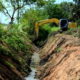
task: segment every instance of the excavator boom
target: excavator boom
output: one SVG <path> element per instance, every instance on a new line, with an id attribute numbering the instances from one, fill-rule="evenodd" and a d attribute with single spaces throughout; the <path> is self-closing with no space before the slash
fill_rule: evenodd
<path id="1" fill-rule="evenodd" d="M 36 39 L 38 37 L 39 31 L 39 27 L 44 24 L 49 23 L 54 23 L 58 25 L 59 25 L 59 20 L 56 18 L 51 18 L 53 19 L 48 19 L 39 21 L 35 23 L 35 27 Z"/>
<path id="2" fill-rule="evenodd" d="M 53 19 L 48 19 L 39 21 L 35 23 L 35 30 L 36 38 L 38 38 L 39 32 L 39 27 L 44 24 L 49 23 L 54 23 L 58 25 L 60 25 L 60 21 L 62 21 L 56 18 L 51 18 Z M 75 22 L 68 22 L 68 28 L 73 28 L 77 27 L 77 23 Z"/>

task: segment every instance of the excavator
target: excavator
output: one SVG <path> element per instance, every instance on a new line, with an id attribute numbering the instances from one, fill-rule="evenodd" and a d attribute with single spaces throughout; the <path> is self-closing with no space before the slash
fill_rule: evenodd
<path id="1" fill-rule="evenodd" d="M 65 30 L 65 27 L 68 28 L 73 28 L 77 27 L 77 23 L 75 22 L 68 22 L 68 20 L 64 19 L 60 19 L 60 20 L 56 18 L 51 18 L 53 19 L 48 19 L 39 21 L 35 23 L 35 28 L 36 38 L 38 38 L 39 34 L 39 27 L 44 24 L 50 23 L 54 23 L 59 26 L 61 26 L 59 27 L 63 30 Z M 62 21 L 62 22 L 61 23 L 61 21 Z M 68 27 L 66 27 L 66 26 L 67 26 Z M 67 30 L 68 29 L 66 29 L 66 30 Z"/>

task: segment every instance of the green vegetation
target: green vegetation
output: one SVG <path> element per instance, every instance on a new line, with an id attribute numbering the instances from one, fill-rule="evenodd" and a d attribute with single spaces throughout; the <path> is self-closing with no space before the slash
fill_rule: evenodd
<path id="1" fill-rule="evenodd" d="M 80 1 L 74 0 L 74 4 L 73 2 L 63 2 L 59 4 L 55 4 L 55 0 L 0 0 L 0 14 L 3 14 L 7 19 L 9 23 L 6 24 L 5 25 L 6 21 L 5 19 L 3 23 L 1 18 L 0 22 L 0 70 L 1 68 L 0 77 L 4 78 L 0 80 L 6 79 L 7 80 L 22 80 L 22 76 L 28 75 L 31 70 L 30 69 L 30 62 L 32 54 L 34 50 L 34 48 L 33 44 L 35 44 L 39 47 L 43 47 L 41 46 L 46 42 L 48 35 L 52 33 L 53 32 L 57 32 L 60 28 L 53 23 L 50 23 L 40 26 L 39 36 L 37 40 L 36 41 L 34 27 L 35 27 L 35 23 L 41 20 L 43 20 L 53 18 L 59 18 L 57 19 L 65 18 L 69 20 L 69 21 L 73 21 L 77 22 L 79 27 L 75 29 L 70 29 L 66 32 L 63 33 L 68 34 L 70 34 L 76 36 L 80 38 L 80 25 L 80 5 Z M 61 50 L 59 49 L 56 51 L 58 52 Z M 9 75 L 5 72 L 8 72 L 9 70 Z M 9 76 L 12 75 L 14 76 Z M 2 18 L 4 17 L 0 17 Z"/>
<path id="2" fill-rule="evenodd" d="M 20 32 L 18 29 L 18 26 L 17 25 L 13 25 L 9 27 L 11 28 L 7 28 L 10 26 L 7 26 L 6 31 L 4 27 L 6 27 L 1 25 L 0 25 L 0 56 L 1 60 L 0 58 L 0 64 L 1 62 L 3 66 L 4 65 L 11 69 L 12 68 L 16 68 L 16 72 L 18 70 L 21 72 L 25 72 L 25 74 L 29 74 L 30 69 L 29 65 L 30 67 L 30 62 L 31 56 L 33 52 L 32 50 L 33 50 L 31 42 L 28 37 L 26 32 L 22 32 L 24 31 Z M 14 79 L 16 79 L 15 77 Z M 6 75 L 5 76 L 6 78 Z"/>
<path id="3" fill-rule="evenodd" d="M 76 37 L 80 38 L 80 27 L 79 26 L 76 28 L 71 28 L 67 31 L 64 33 L 67 34 L 72 35 Z"/>
<path id="4" fill-rule="evenodd" d="M 50 33 L 54 31 L 57 31 L 61 28 L 54 26 L 51 27 L 49 24 L 46 24 L 46 26 L 45 24 L 43 28 L 43 26 L 40 28 L 44 29 Z"/>

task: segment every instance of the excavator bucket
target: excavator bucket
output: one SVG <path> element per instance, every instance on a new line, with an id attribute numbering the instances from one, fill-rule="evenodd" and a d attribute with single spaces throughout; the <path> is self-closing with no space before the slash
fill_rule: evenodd
<path id="1" fill-rule="evenodd" d="M 77 27 L 77 23 L 75 22 L 69 22 L 69 23 L 68 27 L 71 28 L 76 28 Z"/>

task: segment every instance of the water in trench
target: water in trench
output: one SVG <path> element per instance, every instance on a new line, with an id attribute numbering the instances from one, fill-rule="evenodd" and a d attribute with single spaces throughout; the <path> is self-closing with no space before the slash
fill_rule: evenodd
<path id="1" fill-rule="evenodd" d="M 36 67 L 38 66 L 40 59 L 39 54 L 35 52 L 32 57 L 31 64 L 30 66 L 32 71 L 31 72 L 29 76 L 24 79 L 27 80 L 39 80 L 35 78 L 37 76 L 35 76 L 37 71 Z"/>

